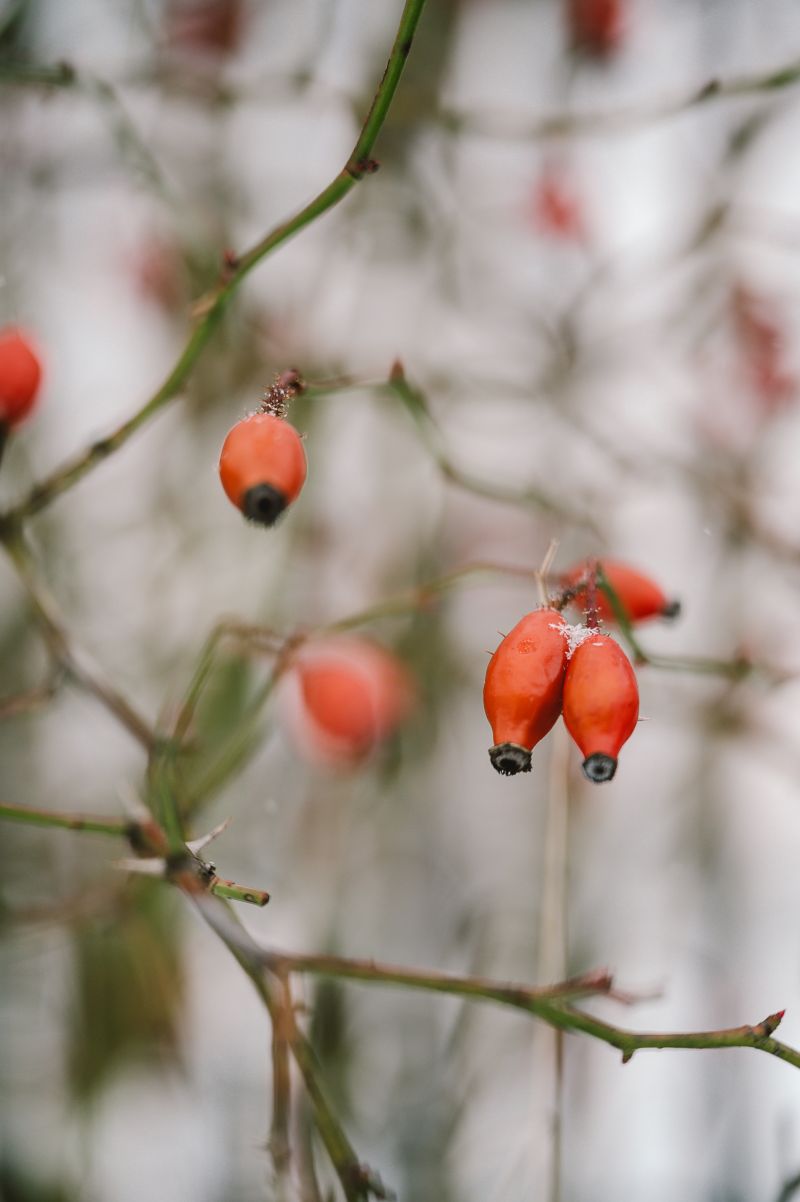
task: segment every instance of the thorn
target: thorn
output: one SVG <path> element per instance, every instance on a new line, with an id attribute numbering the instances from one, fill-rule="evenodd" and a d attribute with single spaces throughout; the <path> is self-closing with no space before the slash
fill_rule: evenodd
<path id="1" fill-rule="evenodd" d="M 111 862 L 113 867 L 125 872 L 133 873 L 148 876 L 165 877 L 167 868 L 166 861 L 161 858 L 135 859 L 131 858 L 124 858 Z"/>
<path id="2" fill-rule="evenodd" d="M 231 823 L 232 819 L 229 817 L 222 822 L 206 834 L 186 843 L 187 848 L 195 855 L 225 831 Z"/>
<path id="3" fill-rule="evenodd" d="M 631 1051 L 627 1051 L 623 1053 L 622 1058 L 622 1065 L 627 1064 L 632 1058 L 634 1053 L 631 1049 Z"/>
<path id="4" fill-rule="evenodd" d="M 403 382 L 405 379 L 404 369 L 402 363 L 398 358 L 392 364 L 389 375 L 389 383 Z"/>

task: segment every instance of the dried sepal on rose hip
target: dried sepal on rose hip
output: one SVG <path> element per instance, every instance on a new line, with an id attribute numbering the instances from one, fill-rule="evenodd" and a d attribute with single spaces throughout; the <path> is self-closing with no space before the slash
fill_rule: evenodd
<path id="1" fill-rule="evenodd" d="M 219 464 L 220 481 L 228 498 L 249 520 L 270 527 L 301 492 L 307 474 L 307 462 L 301 435 L 285 418 L 287 402 L 302 391 L 304 386 L 297 372 L 290 371 L 282 374 L 265 395 L 261 411 L 243 418 L 230 430 L 223 444 Z"/>
<path id="2" fill-rule="evenodd" d="M 29 337 L 16 327 L 8 327 L 0 330 L 0 426 L 8 429 L 24 422 L 32 411 L 38 394 L 42 372 L 40 358 Z"/>
<path id="3" fill-rule="evenodd" d="M 493 766 L 502 776 L 531 771 L 531 750 L 552 728 L 561 712 L 563 683 L 567 662 L 566 622 L 558 611 L 544 606 L 525 615 L 502 641 L 492 656 L 486 674 L 483 695 L 485 712 L 491 725 L 494 743 L 488 754 Z"/>
<path id="4" fill-rule="evenodd" d="M 313 641 L 305 645 L 295 654 L 284 689 L 285 713 L 297 746 L 307 759 L 335 768 L 356 767 L 380 744 L 397 731 L 413 709 L 415 690 L 410 673 L 402 661 L 392 651 L 366 638 L 342 635 Z"/>
<path id="5" fill-rule="evenodd" d="M 616 614 L 611 601 L 602 588 L 603 579 L 607 582 L 623 609 L 629 622 L 639 622 L 658 617 L 673 619 L 680 615 L 680 602 L 669 598 L 655 581 L 626 563 L 607 559 L 596 561 L 588 559 L 575 565 L 561 575 L 561 586 L 572 589 L 586 579 L 587 583 L 574 592 L 574 603 L 581 607 L 586 605 L 589 579 L 593 570 L 599 569 L 595 594 L 597 616 L 604 621 L 611 622 L 616 621 Z"/>
<path id="6" fill-rule="evenodd" d="M 583 771 L 587 778 L 597 784 L 611 780 L 615 774 L 620 750 L 630 737 L 638 722 L 639 704 L 638 687 L 633 667 L 622 649 L 613 638 L 598 631 L 590 631 L 573 651 L 566 668 L 563 692 L 563 716 L 566 727 L 583 755 Z"/>

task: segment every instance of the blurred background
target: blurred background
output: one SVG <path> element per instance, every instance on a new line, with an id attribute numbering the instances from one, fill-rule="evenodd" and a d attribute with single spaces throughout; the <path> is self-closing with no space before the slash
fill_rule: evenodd
<path id="1" fill-rule="evenodd" d="M 415 679 L 416 705 L 400 730 L 355 765 L 304 754 L 284 687 L 263 698 L 273 661 L 229 648 L 217 659 L 199 711 L 186 779 L 204 803 L 194 833 L 233 818 L 212 850 L 220 874 L 271 891 L 272 904 L 241 916 L 262 943 L 538 983 L 608 964 L 622 987 L 660 995 L 631 1009 L 595 1001 L 594 1012 L 637 1030 L 703 1029 L 756 1021 L 785 1005 L 782 1039 L 800 1044 L 799 622 L 800 89 L 779 72 L 800 60 L 800 15 L 793 0 L 626 0 L 598 8 L 564 0 L 429 0 L 398 96 L 375 150 L 381 171 L 249 275 L 183 393 L 127 444 L 28 525 L 38 570 L 74 639 L 149 721 L 170 724 L 215 621 L 227 615 L 286 634 L 340 620 L 478 560 L 532 570 L 557 538 L 556 572 L 593 553 L 631 561 L 684 603 L 680 620 L 641 629 L 648 653 L 753 663 L 745 675 L 641 667 L 642 716 L 612 784 L 590 786 L 559 728 L 535 752 L 532 774 L 504 780 L 491 770 L 481 692 L 488 651 L 538 599 L 533 580 L 496 573 L 464 576 L 431 602 L 367 622 L 358 631 L 397 653 Z M 171 369 L 189 333 L 191 301 L 216 283 L 226 249 L 241 250 L 312 197 L 345 163 L 387 58 L 400 0 L 0 0 L 0 322 L 28 330 L 40 349 L 46 377 L 36 415 L 8 444 L 0 480 L 3 505 L 139 408 Z M 168 888 L 117 872 L 113 840 L 5 825 L 0 853 L 0 1195 L 18 1202 L 309 1199 L 308 1122 L 297 1083 L 293 1176 L 278 1184 L 267 1149 L 271 1092 L 270 1025 L 252 986 L 219 942 Z M 383 986 L 307 978 L 296 988 L 338 1112 L 359 1154 L 402 1199 L 688 1202 L 786 1202 L 800 1168 L 800 1081 L 792 1067 L 749 1050 L 640 1053 L 625 1067 L 607 1045 L 568 1035 L 559 1086 L 553 1032 L 511 1011 Z M 0 565 L 0 658 L 5 699 L 44 685 L 47 699 L 0 722 L 3 801 L 116 815 L 145 788 L 144 752 L 97 700 L 54 676 L 12 565 Z M 215 469 L 224 435 L 288 366 L 315 384 L 290 415 L 307 437 L 308 485 L 274 531 L 248 525 L 224 497 Z M 417 422 L 383 383 L 398 358 L 438 426 Z M 319 1151 L 320 1191 L 337 1188 Z"/>

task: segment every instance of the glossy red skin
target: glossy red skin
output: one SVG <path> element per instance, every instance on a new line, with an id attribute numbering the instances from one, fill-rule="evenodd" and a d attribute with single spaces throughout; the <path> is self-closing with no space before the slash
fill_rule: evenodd
<path id="1" fill-rule="evenodd" d="M 486 675 L 483 695 L 485 712 L 491 725 L 495 746 L 509 742 L 530 750 L 550 731 L 561 711 L 563 682 L 566 667 L 567 643 L 561 631 L 567 625 L 561 614 L 549 608 L 542 608 L 525 615 L 500 644 L 491 658 Z"/>
<path id="2" fill-rule="evenodd" d="M 366 639 L 343 637 L 307 647 L 301 655 L 296 667 L 303 710 L 310 721 L 302 733 L 303 741 L 311 744 L 310 749 L 317 757 L 330 762 L 356 762 L 362 758 L 378 743 L 392 734 L 407 716 L 413 704 L 414 690 L 406 667 L 392 652 Z"/>
<path id="3" fill-rule="evenodd" d="M 258 413 L 240 421 L 231 429 L 223 444 L 219 464 L 220 479 L 227 496 L 240 509 L 244 495 L 250 489 L 261 484 L 270 485 L 284 495 L 288 504 L 297 497 L 306 479 L 307 465 L 304 448 L 298 431 L 283 419 L 270 414 Z"/>
<path id="4" fill-rule="evenodd" d="M 576 648 L 567 666 L 563 694 L 563 715 L 568 731 L 586 758 L 597 753 L 616 758 L 636 727 L 639 710 L 638 687 L 634 671 L 626 655 L 613 638 L 599 633 L 592 635 Z"/>
<path id="5" fill-rule="evenodd" d="M 0 331 L 0 425 L 15 426 L 26 419 L 34 406 L 41 379 L 41 365 L 37 355 L 27 338 L 14 327 Z"/>
<path id="6" fill-rule="evenodd" d="M 599 562 L 603 574 L 621 602 L 630 621 L 639 622 L 663 615 L 670 603 L 662 589 L 652 580 L 628 565 L 617 561 L 603 560 Z M 610 600 L 598 585 L 596 594 L 597 612 L 602 621 L 615 622 L 615 614 Z M 568 570 L 561 579 L 565 585 L 574 584 L 584 576 L 589 568 L 591 561 L 585 561 Z M 582 590 L 574 598 L 579 605 L 586 605 L 586 590 Z"/>

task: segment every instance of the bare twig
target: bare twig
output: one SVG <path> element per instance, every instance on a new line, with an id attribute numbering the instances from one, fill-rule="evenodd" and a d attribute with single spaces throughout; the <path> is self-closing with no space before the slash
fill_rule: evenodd
<path id="1" fill-rule="evenodd" d="M 3 542 L 27 594 L 44 639 L 54 659 L 73 680 L 98 699 L 137 740 L 150 753 L 156 744 L 155 733 L 146 721 L 108 680 L 84 651 L 77 648 L 58 611 L 55 601 L 36 576 L 31 556 L 19 530 L 14 528 L 3 531 Z"/>
<path id="2" fill-rule="evenodd" d="M 441 117 L 446 127 L 456 132 L 467 132 L 497 139 L 526 140 L 597 134 L 622 133 L 656 121 L 668 119 L 718 100 L 774 94 L 795 86 L 800 80 L 800 62 L 794 61 L 768 72 L 748 73 L 722 80 L 715 78 L 692 90 L 676 96 L 644 101 L 640 104 L 611 109 L 568 113 L 556 113 L 529 117 L 506 113 L 472 113 L 456 109 L 441 109 Z"/>
<path id="3" fill-rule="evenodd" d="M 63 813 L 41 809 L 17 806 L 6 803 L 0 803 L 0 819 L 13 821 L 41 827 L 61 828 L 76 831 L 92 832 L 117 837 L 128 838 L 131 833 L 131 825 L 127 820 L 85 814 Z"/>
<path id="4" fill-rule="evenodd" d="M 449 456 L 444 438 L 430 411 L 428 403 L 421 391 L 408 382 L 401 364 L 397 362 L 393 367 L 386 388 L 401 401 L 412 417 L 425 447 L 433 458 L 444 478 L 458 487 L 485 498 L 508 504 L 534 507 L 584 528 L 595 530 L 594 522 L 588 514 L 576 511 L 542 490 L 532 486 L 521 488 L 510 487 L 480 478 L 456 465 Z"/>

